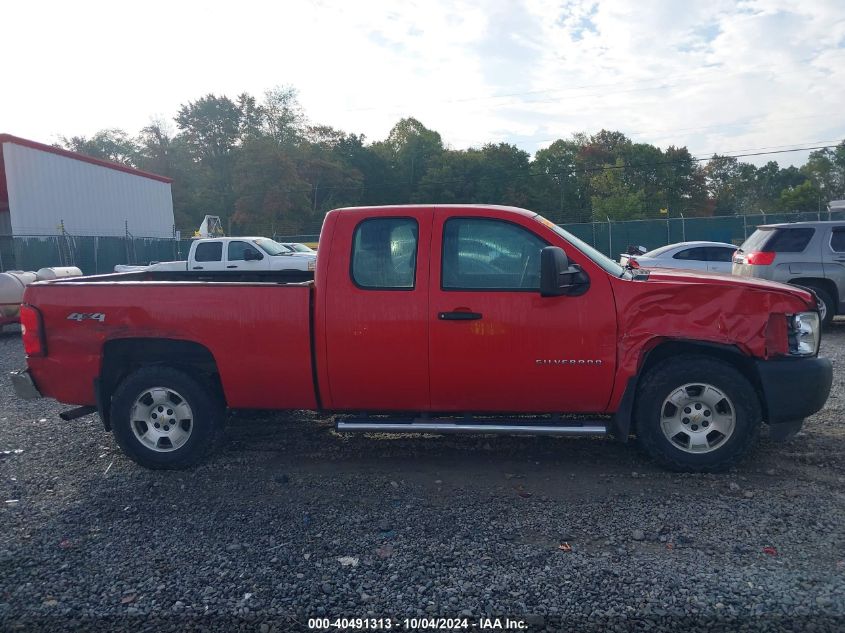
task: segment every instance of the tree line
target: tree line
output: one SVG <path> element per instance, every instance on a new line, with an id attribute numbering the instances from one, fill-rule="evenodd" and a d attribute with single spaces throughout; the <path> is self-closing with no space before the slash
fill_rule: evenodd
<path id="1" fill-rule="evenodd" d="M 174 178 L 173 201 L 177 228 L 192 232 L 205 214 L 219 215 L 232 233 L 289 234 L 318 232 L 325 212 L 340 206 L 415 203 L 491 203 L 527 207 L 559 222 L 613 221 L 659 217 L 728 215 L 763 212 L 824 210 L 829 200 L 845 198 L 845 143 L 812 152 L 804 165 L 781 168 L 775 160 L 758 167 L 732 156 L 714 155 L 705 161 L 695 158 L 685 146 L 663 148 L 633 141 L 622 132 L 602 130 L 594 134 L 576 133 L 530 155 L 512 144 L 499 142 L 459 151 L 446 146 L 440 134 L 413 118 L 403 118 L 394 125 L 386 139 L 369 143 L 365 136 L 310 122 L 291 87 L 280 87 L 267 91 L 260 100 L 246 92 L 234 98 L 209 94 L 181 106 L 172 123 L 156 119 L 134 136 L 121 129 L 105 129 L 91 136 L 61 137 L 60 147 Z"/>

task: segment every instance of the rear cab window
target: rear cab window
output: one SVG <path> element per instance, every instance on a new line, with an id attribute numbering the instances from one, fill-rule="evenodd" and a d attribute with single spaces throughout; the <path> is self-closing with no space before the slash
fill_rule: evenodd
<path id="1" fill-rule="evenodd" d="M 415 276 L 419 230 L 417 220 L 410 218 L 373 218 L 364 220 L 357 225 L 354 231 L 351 267 L 351 277 L 356 286 L 363 289 L 376 290 L 413 290 L 415 286 Z"/>

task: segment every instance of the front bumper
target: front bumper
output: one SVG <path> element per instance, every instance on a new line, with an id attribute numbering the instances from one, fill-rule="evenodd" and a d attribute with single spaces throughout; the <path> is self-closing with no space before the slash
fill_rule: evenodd
<path id="1" fill-rule="evenodd" d="M 828 358 L 811 357 L 790 359 L 764 360 L 756 361 L 763 394 L 766 420 L 770 425 L 799 420 L 815 413 L 823 408 L 829 395 L 832 383 L 832 364 Z"/>
<path id="2" fill-rule="evenodd" d="M 37 388 L 28 370 L 25 369 L 11 372 L 10 376 L 15 393 L 19 397 L 27 400 L 41 398 L 42 395 Z"/>

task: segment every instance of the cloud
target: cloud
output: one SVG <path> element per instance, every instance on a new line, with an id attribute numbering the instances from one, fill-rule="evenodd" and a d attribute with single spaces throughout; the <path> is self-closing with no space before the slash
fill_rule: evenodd
<path id="1" fill-rule="evenodd" d="M 840 114 L 845 98 L 845 5 L 839 0 L 714 0 L 703 2 L 601 0 L 437 0 L 402 2 L 294 1 L 274 4 L 245 0 L 237 4 L 151 1 L 142 5 L 32 1 L 4 7 L 4 49 L 14 62 L 5 67 L 0 117 L 7 131 L 50 141 L 56 134 L 90 134 L 103 127 L 122 127 L 135 132 L 153 116 L 173 116 L 181 103 L 212 91 L 233 96 L 245 90 L 257 95 L 276 84 L 296 85 L 311 120 L 367 135 L 371 139 L 383 138 L 399 117 L 414 116 L 441 133 L 448 144 L 460 148 L 492 141 L 514 142 L 530 152 L 572 132 L 616 128 L 645 143 L 685 145 L 697 153 L 837 140 L 845 137 L 845 122 Z M 784 154 L 777 157 L 782 163 L 803 160 L 803 155 Z"/>

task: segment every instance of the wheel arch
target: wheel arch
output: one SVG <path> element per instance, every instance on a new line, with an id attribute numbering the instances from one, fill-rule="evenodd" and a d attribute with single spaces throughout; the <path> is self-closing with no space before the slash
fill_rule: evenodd
<path id="1" fill-rule="evenodd" d="M 157 365 L 172 367 L 186 372 L 206 383 L 212 391 L 220 395 L 221 403 L 225 406 L 226 400 L 216 361 L 212 353 L 206 346 L 193 341 L 178 339 L 140 337 L 107 340 L 103 347 L 100 375 L 95 381 L 95 390 L 98 409 L 106 431 L 111 430 L 110 415 L 111 398 L 119 384 L 130 374 L 141 367 Z"/>
<path id="2" fill-rule="evenodd" d="M 765 421 L 769 417 L 759 372 L 753 358 L 749 357 L 736 347 L 732 345 L 701 341 L 678 339 L 667 339 L 659 342 L 642 353 L 636 375 L 630 379 L 622 398 L 622 403 L 613 420 L 616 435 L 624 441 L 630 433 L 640 380 L 649 370 L 665 360 L 680 355 L 695 354 L 717 359 L 734 367 L 749 379 L 757 395 Z"/>
<path id="3" fill-rule="evenodd" d="M 789 280 L 788 284 L 799 286 L 807 286 L 813 288 L 819 288 L 830 294 L 834 303 L 833 310 L 838 313 L 839 302 L 840 300 L 837 284 L 830 279 L 818 277 L 794 277 Z"/>

